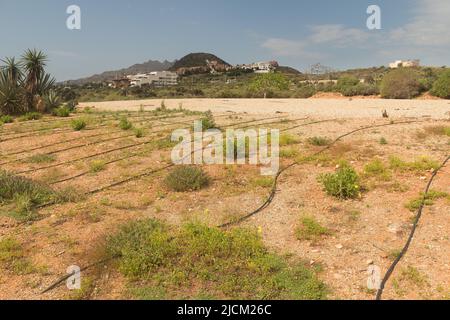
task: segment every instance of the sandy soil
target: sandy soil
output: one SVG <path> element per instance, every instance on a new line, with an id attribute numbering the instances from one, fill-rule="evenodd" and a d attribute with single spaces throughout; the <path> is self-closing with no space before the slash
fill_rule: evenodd
<path id="1" fill-rule="evenodd" d="M 177 108 L 181 105 L 185 108 L 192 110 L 201 111 L 211 110 L 215 112 L 245 112 L 264 115 L 276 112 L 283 112 L 295 115 L 334 118 L 355 118 L 380 117 L 383 110 L 387 110 L 388 114 L 393 118 L 408 117 L 428 117 L 434 119 L 450 119 L 450 101 L 446 100 L 399 100 L 377 99 L 358 99 L 340 98 L 322 99 L 317 99 L 168 99 L 164 101 L 168 108 Z M 124 110 L 137 111 L 142 106 L 147 110 L 155 109 L 161 105 L 162 100 L 156 99 L 140 100 L 82 103 L 80 107 L 94 107 L 99 110 L 109 110 L 113 111 Z"/>
<path id="2" fill-rule="evenodd" d="M 425 132 L 428 127 L 450 125 L 445 117 L 450 107 L 447 101 L 395 101 L 390 110 L 400 121 L 414 114 L 421 122 L 371 129 L 348 136 L 325 153 L 329 160 L 304 163 L 294 166 L 281 176 L 274 202 L 267 208 L 241 225 L 261 229 L 265 245 L 275 252 L 323 266 L 319 276 L 329 288 L 331 299 L 374 299 L 374 293 L 366 290 L 368 263 L 374 263 L 384 272 L 392 261 L 392 254 L 404 245 L 414 214 L 404 207 L 407 202 L 418 197 L 431 175 L 430 171 L 393 171 L 389 182 L 373 178 L 363 179 L 367 189 L 360 199 L 341 201 L 326 195 L 317 180 L 320 174 L 334 171 L 337 159 L 347 159 L 361 175 L 367 163 L 379 158 L 388 165 L 390 156 L 395 155 L 407 161 L 425 156 L 440 162 L 449 154 L 449 137 Z M 63 285 L 43 296 L 40 292 L 66 272 L 67 267 L 74 264 L 84 266 L 94 261 L 105 238 L 125 222 L 141 218 L 153 217 L 174 225 L 195 219 L 214 226 L 240 217 L 262 205 L 270 190 L 251 183 L 260 176 L 258 166 L 203 166 L 214 182 L 207 188 L 194 193 L 172 193 L 162 183 L 168 170 L 89 196 L 80 202 L 56 205 L 39 211 L 40 220 L 20 225 L 11 217 L 0 216 L 0 238 L 13 237 L 20 242 L 26 256 L 37 269 L 25 274 L 0 269 L 0 299 L 66 299 L 74 296 Z M 289 123 L 281 122 L 270 127 L 284 129 L 305 124 L 288 132 L 299 138 L 299 143 L 286 147 L 306 156 L 320 149 L 308 143 L 308 137 L 319 136 L 333 138 L 365 125 L 390 123 L 380 117 L 382 105 L 370 107 L 372 102 L 389 104 L 387 100 L 340 102 L 345 110 L 336 109 L 335 100 L 279 100 L 166 100 L 167 107 L 177 107 L 180 101 L 185 108 L 200 110 L 212 109 L 216 112 L 244 110 L 250 114 L 216 119 L 219 125 L 277 116 L 276 111 L 296 110 L 280 117 L 295 118 L 308 114 L 312 119 Z M 384 298 L 389 299 L 444 299 L 450 297 L 450 256 L 449 225 L 450 199 L 437 199 L 433 206 L 427 206 L 412 245 L 388 284 Z M 22 139 L 0 142 L 0 152 L 9 153 L 78 137 L 78 141 L 6 157 L 0 160 L 18 159 L 77 145 L 81 148 L 57 152 L 55 164 L 141 141 L 133 137 L 84 145 L 107 137 L 89 137 L 98 132 L 110 132 L 110 138 L 124 134 L 115 126 L 90 131 L 40 134 Z M 170 150 L 157 149 L 109 165 L 102 171 L 53 185 L 57 189 L 73 187 L 79 190 L 91 190 L 164 165 L 169 161 Z M 97 299 L 129 298 L 126 291 L 127 281 L 110 265 L 83 274 L 92 283 L 84 298 Z M 87 160 L 25 174 L 29 178 L 50 182 L 84 173 L 94 159 L 112 160 L 143 150 L 142 146 Z M 301 216 L 312 216 L 333 233 L 315 242 L 298 240 L 295 235 Z M 447 165 L 433 183 L 433 189 L 450 193 L 450 169 Z M 143 100 L 84 105 L 113 109 L 138 108 Z M 15 172 L 46 165 L 17 161 L 0 168 Z M 336 116 L 343 118 L 332 122 L 309 124 L 315 118 L 332 118 Z M 161 127 L 161 122 L 142 121 L 142 125 L 153 129 Z M 147 108 L 159 106 L 160 100 L 145 101 Z M 418 275 L 405 276 L 408 267 L 416 269 Z M 244 109 L 252 104 L 259 105 L 258 110 Z M 294 159 L 282 158 L 282 164 L 290 164 Z M 384 136 L 389 144 L 382 145 L 379 141 Z M 424 118 L 428 113 L 439 120 Z M 12 132 L 13 124 L 4 130 Z M 356 107 L 361 103 L 368 108 Z"/>

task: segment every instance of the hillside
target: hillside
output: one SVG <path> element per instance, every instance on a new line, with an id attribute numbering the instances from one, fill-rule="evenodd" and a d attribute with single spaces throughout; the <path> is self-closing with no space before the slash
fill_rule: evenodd
<path id="1" fill-rule="evenodd" d="M 218 57 L 212 54 L 208 53 L 190 53 L 174 63 L 174 64 L 169 70 L 181 73 L 185 73 L 185 71 L 203 72 L 208 70 L 212 67 L 217 71 L 221 70 L 225 70 L 226 68 L 231 67 L 231 65 Z M 208 66 L 208 60 L 210 64 Z"/>
<path id="2" fill-rule="evenodd" d="M 153 60 L 150 60 L 146 62 L 139 64 L 135 64 L 127 68 L 119 69 L 121 70 L 108 71 L 85 78 L 74 80 L 69 81 L 69 83 L 76 84 L 82 84 L 96 82 L 102 82 L 114 79 L 123 76 L 131 74 L 144 73 L 155 71 L 162 71 L 167 70 L 172 67 L 174 63 L 166 60 L 162 62 Z"/>

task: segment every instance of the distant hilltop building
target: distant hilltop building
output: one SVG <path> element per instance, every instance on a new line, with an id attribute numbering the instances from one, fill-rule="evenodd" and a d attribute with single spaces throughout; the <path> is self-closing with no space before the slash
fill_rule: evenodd
<path id="1" fill-rule="evenodd" d="M 269 73 L 275 70 L 279 67 L 279 65 L 277 61 L 270 61 L 266 62 L 258 62 L 249 64 L 237 65 L 236 68 L 238 69 L 247 70 L 251 70 L 256 73 Z"/>
<path id="2" fill-rule="evenodd" d="M 420 66 L 420 60 L 398 60 L 394 62 L 389 64 L 389 66 L 391 69 L 395 69 L 401 67 L 416 67 Z"/>
<path id="3" fill-rule="evenodd" d="M 145 73 L 133 75 L 129 75 L 125 78 L 117 79 L 111 81 L 113 82 L 109 85 L 114 88 L 135 87 L 140 87 L 146 85 L 157 87 L 173 86 L 178 84 L 178 76 L 176 73 L 168 71 L 154 71 L 156 72 Z"/>

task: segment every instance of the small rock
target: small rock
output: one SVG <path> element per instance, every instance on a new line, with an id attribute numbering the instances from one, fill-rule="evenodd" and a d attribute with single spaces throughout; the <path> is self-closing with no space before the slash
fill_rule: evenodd
<path id="1" fill-rule="evenodd" d="M 339 249 L 343 249 L 343 245 L 341 244 L 339 244 L 335 246 L 337 247 L 335 248 Z"/>
<path id="2" fill-rule="evenodd" d="M 374 261 L 372 260 L 367 260 L 366 262 L 368 266 L 369 264 L 369 266 L 374 264 Z"/>

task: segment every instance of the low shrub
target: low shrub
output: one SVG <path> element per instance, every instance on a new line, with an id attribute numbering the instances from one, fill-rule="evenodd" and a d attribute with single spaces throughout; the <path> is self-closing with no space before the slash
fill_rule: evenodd
<path id="1" fill-rule="evenodd" d="M 75 119 L 71 121 L 71 125 L 74 130 L 76 131 L 80 131 L 86 128 L 87 124 L 87 122 L 85 120 L 81 119 Z"/>
<path id="2" fill-rule="evenodd" d="M 409 68 L 400 68 L 391 71 L 383 77 L 381 84 L 381 94 L 382 98 L 397 99 L 411 99 L 419 95 L 421 91 L 422 87 L 419 80 L 420 76 L 416 70 Z"/>
<path id="3" fill-rule="evenodd" d="M 146 220 L 127 224 L 115 235 L 107 240 L 107 251 L 110 256 L 118 257 L 118 270 L 129 279 L 132 292 L 140 297 L 165 299 L 196 298 L 201 291 L 212 297 L 240 299 L 302 299 L 317 300 L 326 298 L 327 290 L 323 283 L 319 281 L 313 269 L 300 262 L 290 261 L 283 257 L 268 252 L 263 243 L 260 235 L 256 231 L 238 228 L 225 231 L 195 223 L 186 224 L 179 228 L 172 227 L 155 220 Z M 160 289 L 155 291 L 155 286 Z"/>
<path id="4" fill-rule="evenodd" d="M 144 135 L 144 129 L 142 128 L 136 128 L 134 129 L 135 137 L 138 138 L 142 138 Z"/>
<path id="5" fill-rule="evenodd" d="M 8 115 L 4 115 L 0 116 L 0 123 L 13 123 L 14 120 L 13 120 L 12 116 Z"/>
<path id="6" fill-rule="evenodd" d="M 97 173 L 102 171 L 106 169 L 106 164 L 104 160 L 94 160 L 90 163 L 89 168 L 91 173 Z"/>
<path id="7" fill-rule="evenodd" d="M 126 117 L 122 117 L 120 120 L 119 125 L 120 129 L 124 130 L 125 131 L 129 130 L 134 127 L 133 126 L 133 125 Z"/>
<path id="8" fill-rule="evenodd" d="M 70 115 L 70 111 L 68 107 L 62 106 L 57 108 L 56 108 L 52 110 L 52 114 L 57 117 L 69 117 Z"/>
<path id="9" fill-rule="evenodd" d="M 209 177 L 201 168 L 193 166 L 178 166 L 173 170 L 169 174 L 165 179 L 165 185 L 170 189 L 176 192 L 181 192 L 194 191 L 199 190 L 208 185 L 210 181 Z"/>
<path id="10" fill-rule="evenodd" d="M 360 194 L 361 190 L 360 183 L 360 179 L 358 175 L 355 170 L 351 167 L 347 165 L 343 165 L 338 169 L 336 173 L 332 173 L 324 174 L 319 176 L 319 180 L 323 185 L 324 189 L 326 193 L 337 198 L 342 199 L 350 199 L 357 198 Z"/>
<path id="11" fill-rule="evenodd" d="M 18 118 L 18 121 L 23 122 L 25 121 L 38 120 L 42 118 L 42 114 L 38 112 L 28 112 Z"/>

